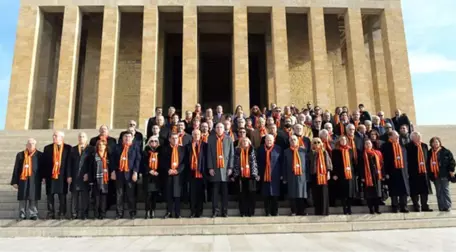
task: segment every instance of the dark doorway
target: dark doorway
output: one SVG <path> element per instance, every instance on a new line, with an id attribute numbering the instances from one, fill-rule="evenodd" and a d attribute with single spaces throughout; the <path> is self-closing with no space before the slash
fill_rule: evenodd
<path id="1" fill-rule="evenodd" d="M 164 74 L 163 107 L 167 108 L 171 106 L 175 107 L 177 113 L 180 113 L 182 105 L 182 34 L 167 33 L 165 36 L 165 55 L 164 66 L 165 64 Z"/>
<path id="2" fill-rule="evenodd" d="M 232 109 L 232 71 L 231 34 L 200 34 L 199 41 L 200 46 L 199 49 L 199 64 L 200 102 L 203 108 L 214 108 L 218 105 L 222 105 L 226 113 Z"/>
<path id="3" fill-rule="evenodd" d="M 250 107 L 256 105 L 260 107 L 260 109 L 268 106 L 267 95 L 268 92 L 267 87 L 266 50 L 265 38 L 264 34 L 249 34 L 249 87 Z"/>

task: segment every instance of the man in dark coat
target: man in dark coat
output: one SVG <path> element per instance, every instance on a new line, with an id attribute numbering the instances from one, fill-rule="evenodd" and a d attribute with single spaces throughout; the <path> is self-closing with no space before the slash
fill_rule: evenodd
<path id="1" fill-rule="evenodd" d="M 269 134 L 270 134 L 274 136 L 274 144 L 277 145 L 282 148 L 282 150 L 289 148 L 288 137 L 282 130 L 279 131 L 276 125 L 277 124 L 271 124 L 268 126 Z M 263 137 L 260 144 L 263 145 L 264 145 L 265 141 L 265 137 Z"/>
<path id="2" fill-rule="evenodd" d="M 391 198 L 392 208 L 393 213 L 398 213 L 398 206 L 400 207 L 400 211 L 404 213 L 408 213 L 409 211 L 407 207 L 407 198 L 410 194 L 409 181 L 408 165 L 407 160 L 407 152 L 405 147 L 401 146 L 399 140 L 399 135 L 396 131 L 392 131 L 389 135 L 389 141 L 382 145 L 382 152 L 384 159 L 384 165 L 389 192 Z"/>
<path id="3" fill-rule="evenodd" d="M 126 192 L 127 196 L 130 218 L 134 219 L 136 216 L 136 201 L 135 192 L 136 182 L 138 178 L 138 175 L 141 158 L 141 153 L 137 145 L 138 144 L 133 144 L 133 137 L 130 132 L 126 132 L 123 136 L 123 144 L 117 146 L 113 156 L 114 166 L 115 171 L 111 171 L 111 179 L 116 180 L 116 194 L 117 212 L 116 219 L 123 218 L 124 210 L 124 192 Z"/>
<path id="4" fill-rule="evenodd" d="M 190 177 L 190 191 L 191 215 L 192 219 L 194 217 L 198 218 L 202 215 L 203 211 L 203 203 L 205 199 L 205 172 L 204 174 L 206 163 L 207 143 L 203 142 L 201 136 L 201 130 L 195 129 L 192 133 L 193 139 L 192 143 L 188 144 L 186 153 L 188 153 L 187 158 L 187 167 L 188 173 Z"/>
<path id="5" fill-rule="evenodd" d="M 111 153 L 115 150 L 117 141 L 116 140 L 116 139 L 110 136 L 109 135 L 109 131 L 107 126 L 106 125 L 102 125 L 99 129 L 99 135 L 95 137 L 91 138 L 90 142 L 90 146 L 95 147 L 98 140 L 99 140 L 102 138 L 106 139 L 108 147 L 108 152 Z"/>
<path id="6" fill-rule="evenodd" d="M 393 125 L 395 130 L 399 132 L 400 130 L 400 126 L 405 124 L 406 125 L 407 125 L 408 132 L 412 132 L 411 127 L 411 123 L 408 117 L 405 113 L 402 113 L 398 108 L 395 112 L 395 117 L 391 118 Z"/>
<path id="7" fill-rule="evenodd" d="M 71 149 L 70 158 L 70 162 L 67 181 L 70 186 L 70 191 L 72 195 L 71 208 L 71 218 L 75 219 L 79 218 L 84 219 L 88 218 L 89 189 L 89 172 L 93 155 L 94 149 L 92 146 L 88 146 L 88 141 L 86 133 L 82 132 L 78 136 L 78 144 Z"/>
<path id="8" fill-rule="evenodd" d="M 265 214 L 268 216 L 278 216 L 278 198 L 281 193 L 282 167 L 282 150 L 279 146 L 274 144 L 274 136 L 269 134 L 265 136 L 265 144 L 260 146 L 257 151 L 257 159 L 260 179 L 262 184 L 261 189 L 262 195 L 264 198 L 264 204 Z M 269 164 L 269 167 L 266 165 Z"/>
<path id="9" fill-rule="evenodd" d="M 219 211 L 218 205 L 219 191 L 221 195 L 222 207 L 222 216 L 227 218 L 228 214 L 227 212 L 228 200 L 228 182 L 234 167 L 234 150 L 233 141 L 229 136 L 225 134 L 225 129 L 223 123 L 217 123 L 215 130 L 215 134 L 210 135 L 208 139 L 207 162 L 207 166 L 206 168 L 209 175 L 209 180 L 212 185 L 212 218 L 216 217 Z"/>
<path id="10" fill-rule="evenodd" d="M 165 177 L 165 192 L 167 203 L 167 212 L 163 218 L 169 218 L 174 207 L 175 218 L 180 218 L 180 201 L 182 185 L 182 181 L 183 177 L 182 175 L 185 168 L 185 147 L 180 145 L 179 144 L 179 139 L 178 134 L 172 133 L 169 138 L 170 144 L 162 147 L 160 155 L 161 157 L 161 172 Z"/>
<path id="11" fill-rule="evenodd" d="M 365 111 L 365 108 L 363 104 L 359 104 L 358 109 L 359 107 L 360 118 L 360 122 L 363 123 L 367 120 L 372 121 L 372 118 L 370 114 L 366 109 Z"/>
<path id="12" fill-rule="evenodd" d="M 156 107 L 155 112 L 155 116 L 150 118 L 149 118 L 146 129 L 146 137 L 147 135 L 146 142 L 152 135 L 152 128 L 153 126 L 159 124 L 157 123 L 157 119 L 159 116 L 163 116 L 163 111 L 162 107 Z"/>
<path id="13" fill-rule="evenodd" d="M 427 164 L 428 152 L 428 147 L 426 143 L 421 142 L 421 136 L 419 132 L 413 132 L 411 135 L 412 142 L 411 142 L 406 145 L 407 153 L 408 168 L 410 187 L 410 192 L 411 198 L 413 203 L 414 211 L 418 212 L 423 211 L 429 212 L 433 210 L 429 208 L 428 201 L 428 195 L 432 193 L 429 177 L 430 168 Z M 419 198 L 421 202 L 421 206 L 420 208 Z"/>
<path id="14" fill-rule="evenodd" d="M 41 198 L 41 176 L 40 176 L 42 152 L 36 150 L 36 140 L 32 138 L 29 138 L 26 145 L 26 150 L 17 153 L 11 181 L 11 185 L 18 190 L 17 199 L 19 202 L 19 220 L 23 220 L 26 219 L 28 211 L 28 217 L 32 220 L 38 220 L 38 214 L 37 203 Z"/>
<path id="15" fill-rule="evenodd" d="M 123 144 L 123 135 L 128 132 L 129 132 L 132 134 L 133 138 L 133 144 L 134 144 L 138 145 L 138 149 L 141 151 L 143 150 L 144 144 L 144 138 L 141 132 L 137 131 L 136 126 L 137 125 L 135 121 L 133 120 L 132 119 L 129 123 L 129 126 L 126 131 L 122 131 L 118 139 L 118 144 L 121 145 Z"/>
<path id="16" fill-rule="evenodd" d="M 306 199 L 308 196 L 307 183 L 310 182 L 310 171 L 308 168 L 307 151 L 299 146 L 299 142 L 298 138 L 294 134 L 290 138 L 290 147 L 284 151 L 283 158 L 282 172 L 283 176 L 283 180 L 288 186 L 288 195 L 290 202 L 291 214 L 292 216 L 299 215 L 307 215 L 306 210 Z"/>
<path id="17" fill-rule="evenodd" d="M 56 131 L 53 135 L 53 144 L 45 146 L 43 154 L 42 178 L 46 178 L 46 192 L 48 204 L 47 205 L 48 211 L 47 218 L 55 219 L 55 213 L 54 196 L 58 194 L 59 202 L 59 210 L 58 217 L 61 219 L 65 218 L 66 212 L 66 196 L 68 189 L 67 178 L 68 176 L 67 171 L 69 171 L 71 146 L 63 143 L 64 133 L 60 131 Z"/>

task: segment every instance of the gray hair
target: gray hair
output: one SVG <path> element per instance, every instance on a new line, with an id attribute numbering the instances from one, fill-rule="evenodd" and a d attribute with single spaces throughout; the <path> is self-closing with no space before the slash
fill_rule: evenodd
<path id="1" fill-rule="evenodd" d="M 54 131 L 55 136 L 56 135 L 60 135 L 63 139 L 65 135 L 66 134 L 62 131 Z"/>
<path id="2" fill-rule="evenodd" d="M 327 130 L 330 126 L 332 130 L 333 127 L 332 124 L 329 122 L 328 122 L 324 124 L 324 129 L 326 129 Z"/>
<path id="3" fill-rule="evenodd" d="M 319 131 L 319 138 L 323 139 L 328 137 L 329 133 L 326 129 L 323 129 Z"/>
<path id="4" fill-rule="evenodd" d="M 350 123 L 351 124 L 346 125 L 346 129 L 347 131 L 351 128 L 356 129 L 354 125 Z"/>
<path id="5" fill-rule="evenodd" d="M 369 126 L 367 125 L 372 126 L 372 121 L 368 120 L 365 120 L 364 123 L 365 126 Z"/>
<path id="6" fill-rule="evenodd" d="M 415 131 L 411 133 L 410 136 L 411 140 L 413 140 L 417 137 L 421 137 L 421 136 L 420 132 Z"/>
<path id="7" fill-rule="evenodd" d="M 30 138 L 27 140 L 27 144 L 30 143 L 36 144 L 37 143 L 36 139 L 32 138 Z"/>

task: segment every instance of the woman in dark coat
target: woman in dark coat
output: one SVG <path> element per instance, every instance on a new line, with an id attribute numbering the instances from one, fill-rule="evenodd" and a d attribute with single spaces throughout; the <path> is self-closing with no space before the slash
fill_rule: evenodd
<path id="1" fill-rule="evenodd" d="M 260 178 L 258 175 L 258 167 L 256 157 L 256 153 L 252 145 L 250 140 L 246 137 L 240 139 L 239 147 L 235 149 L 234 162 L 233 177 L 238 187 L 239 195 L 239 208 L 241 217 L 246 216 L 250 217 L 254 215 L 255 207 L 255 203 L 256 183 Z"/>
<path id="2" fill-rule="evenodd" d="M 93 152 L 91 161 L 89 181 L 93 184 L 92 191 L 94 199 L 95 197 L 94 216 L 95 218 L 102 219 L 106 216 L 107 204 L 107 200 L 109 189 L 110 173 L 114 170 L 113 163 L 111 159 L 112 152 L 108 148 L 108 142 L 104 138 L 97 141 L 96 146 L 95 152 Z"/>
<path id="3" fill-rule="evenodd" d="M 377 130 L 374 129 L 370 131 L 368 135 L 373 145 L 373 148 L 376 150 L 381 150 L 382 146 L 384 143 L 384 141 L 380 140 L 380 135 Z"/>
<path id="4" fill-rule="evenodd" d="M 282 171 L 281 164 L 282 166 L 282 150 L 279 145 L 274 145 L 274 139 L 273 135 L 266 135 L 265 140 L 265 144 L 259 147 L 257 151 L 257 158 L 259 173 L 261 180 L 262 185 L 261 187 L 262 195 L 264 198 L 264 202 L 265 214 L 268 216 L 278 216 L 278 198 L 280 194 Z"/>
<path id="5" fill-rule="evenodd" d="M 312 141 L 312 150 L 309 154 L 310 166 L 310 170 L 312 181 L 313 186 L 312 190 L 314 205 L 315 215 L 329 215 L 329 206 L 328 183 L 328 178 L 330 173 L 333 169 L 330 155 L 325 149 L 322 142 L 321 138 L 314 138 Z"/>
<path id="6" fill-rule="evenodd" d="M 433 137 L 430 141 L 431 148 L 428 154 L 428 165 L 430 168 L 430 178 L 434 183 L 436 190 L 436 194 L 438 203 L 439 211 L 443 211 L 447 212 L 451 210 L 452 203 L 451 200 L 449 186 L 449 178 L 454 179 L 455 175 L 455 169 L 456 163 L 452 154 L 451 151 L 442 146 L 441 139 L 438 137 Z"/>
<path id="7" fill-rule="evenodd" d="M 364 191 L 367 202 L 369 208 L 370 214 L 382 214 L 379 210 L 379 206 L 381 201 L 382 193 L 382 186 L 384 179 L 385 175 L 383 167 L 383 160 L 382 153 L 379 151 L 374 149 L 371 141 L 367 139 L 364 145 L 364 151 L 362 155 L 359 159 L 359 175 L 364 186 Z"/>
<path id="8" fill-rule="evenodd" d="M 430 170 L 427 163 L 428 155 L 428 148 L 427 144 L 421 142 L 421 135 L 417 132 L 413 132 L 410 136 L 412 141 L 406 145 L 407 153 L 408 166 L 410 189 L 410 193 L 413 204 L 414 212 L 426 211 L 429 212 L 433 210 L 429 208 L 428 201 L 428 195 L 433 193 L 430 185 L 429 174 Z M 421 207 L 419 202 L 419 198 L 421 201 Z"/>
<path id="9" fill-rule="evenodd" d="M 355 168 L 355 162 L 353 150 L 348 145 L 348 141 L 346 136 L 341 136 L 338 140 L 336 144 L 336 148 L 332 152 L 332 161 L 333 167 L 332 178 L 336 183 L 336 187 L 334 187 L 337 193 L 338 197 L 342 200 L 343 210 L 344 214 L 352 215 L 351 204 L 352 200 L 355 196 L 356 192 L 356 178 L 357 176 Z"/>
<path id="10" fill-rule="evenodd" d="M 151 136 L 148 141 L 142 156 L 142 167 L 143 174 L 142 178 L 145 195 L 145 219 L 151 218 L 155 218 L 155 213 L 157 198 L 160 190 L 159 167 L 160 162 L 159 147 L 160 145 L 158 136 Z"/>

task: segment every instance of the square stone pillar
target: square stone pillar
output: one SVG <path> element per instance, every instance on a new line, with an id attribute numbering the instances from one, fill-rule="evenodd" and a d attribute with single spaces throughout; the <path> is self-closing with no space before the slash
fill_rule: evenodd
<path id="1" fill-rule="evenodd" d="M 40 36 L 42 24 L 42 15 L 38 7 L 28 6 L 22 5 L 19 10 L 19 17 L 17 25 L 15 49 L 10 83 L 6 121 L 5 129 L 10 130 L 20 130 L 29 129 L 30 124 L 32 92 L 36 77 L 38 48 L 40 43 Z"/>
<path id="2" fill-rule="evenodd" d="M 140 93 L 139 112 L 139 125 L 145 127 L 146 120 L 154 114 L 156 105 L 157 75 L 157 64 L 158 36 L 159 14 L 157 6 L 145 6 L 144 9 L 143 23 L 142 52 Z"/>
<path id="3" fill-rule="evenodd" d="M 335 108 L 335 103 L 334 86 L 332 81 L 329 80 L 329 75 L 326 37 L 324 11 L 322 7 L 310 8 L 308 16 L 308 24 L 309 36 L 310 52 L 312 68 L 313 100 L 315 104 L 325 108 Z"/>
<path id="4" fill-rule="evenodd" d="M 248 15 L 246 6 L 235 6 L 233 9 L 233 76 L 233 112 L 237 105 L 241 105 L 246 112 L 250 107 L 249 90 L 249 66 L 248 43 Z"/>
<path id="5" fill-rule="evenodd" d="M 389 101 L 388 87 L 386 79 L 385 61 L 383 50 L 383 43 L 380 29 L 374 30 L 372 17 L 370 17 L 369 22 L 368 41 L 370 58 L 370 62 L 372 78 L 373 89 L 375 105 L 375 113 L 381 110 L 387 113 L 391 112 Z"/>
<path id="6" fill-rule="evenodd" d="M 285 7 L 272 7 L 271 16 L 271 29 L 272 41 L 274 72 L 275 87 L 276 101 L 277 105 L 282 107 L 291 103 L 290 98 L 290 89 L 289 72 L 288 51 L 287 30 L 286 15 L 286 11 Z"/>
<path id="7" fill-rule="evenodd" d="M 183 6 L 183 43 L 182 60 L 183 58 L 182 69 L 182 116 L 184 116 L 186 110 L 193 111 L 196 103 L 198 103 L 199 88 L 198 71 L 198 12 L 196 6 Z"/>
<path id="8" fill-rule="evenodd" d="M 347 75 L 349 102 L 349 108 L 353 110 L 357 109 L 359 103 L 363 103 L 369 111 L 373 109 L 372 96 L 370 91 L 373 87 L 370 87 L 367 74 L 369 65 L 366 57 L 362 22 L 361 9 L 356 9 L 348 8 L 344 18 L 347 49 Z"/>
<path id="9" fill-rule="evenodd" d="M 267 31 L 266 36 L 266 52 L 267 74 L 267 86 L 268 96 L 267 94 L 268 100 L 268 109 L 270 104 L 275 103 L 276 103 L 275 83 L 274 70 L 274 55 L 273 51 L 271 33 Z"/>
<path id="10" fill-rule="evenodd" d="M 416 118 L 413 94 L 406 41 L 402 13 L 401 8 L 396 9 L 385 9 L 381 15 L 381 27 L 384 53 L 386 70 L 386 75 L 390 101 L 391 114 L 394 115 L 394 110 L 399 109 L 408 115 L 409 119 L 416 124 Z"/>
<path id="11" fill-rule="evenodd" d="M 81 13 L 78 6 L 67 6 L 65 7 L 60 50 L 60 56 L 58 74 L 56 93 L 54 121 L 54 128 L 59 129 L 70 129 L 73 127 L 76 92 L 76 88 L 78 72 L 78 66 L 80 42 L 81 30 L 82 22 Z"/>
<path id="12" fill-rule="evenodd" d="M 105 123 L 111 129 L 113 126 L 114 102 L 118 52 L 118 47 L 120 27 L 120 13 L 117 6 L 112 7 L 110 6 L 105 6 L 104 9 L 103 20 L 102 41 L 100 63 L 99 85 L 98 89 L 97 110 L 97 127 Z"/>

